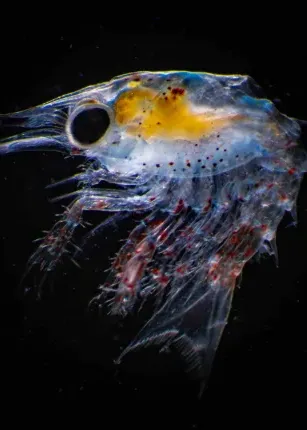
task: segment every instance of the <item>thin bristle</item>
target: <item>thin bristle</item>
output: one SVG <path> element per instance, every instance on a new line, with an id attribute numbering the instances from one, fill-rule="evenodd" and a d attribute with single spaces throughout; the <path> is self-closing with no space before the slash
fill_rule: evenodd
<path id="1" fill-rule="evenodd" d="M 67 184 L 74 181 L 79 181 L 83 179 L 84 179 L 85 175 L 82 173 L 78 173 L 70 177 L 57 181 L 53 182 L 49 184 L 44 188 L 49 189 L 50 189 L 63 185 Z"/>

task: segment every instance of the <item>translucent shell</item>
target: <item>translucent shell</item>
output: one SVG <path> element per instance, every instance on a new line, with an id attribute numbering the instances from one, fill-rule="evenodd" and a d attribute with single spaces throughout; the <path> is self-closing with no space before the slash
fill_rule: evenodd
<path id="1" fill-rule="evenodd" d="M 121 363 L 127 354 L 149 345 L 156 345 L 164 352 L 171 348 L 176 349 L 185 362 L 187 371 L 205 384 L 230 311 L 234 289 L 246 263 L 258 253 L 276 254 L 275 239 L 277 228 L 285 212 L 295 213 L 296 200 L 302 178 L 307 169 L 306 152 L 300 147 L 301 123 L 279 112 L 273 104 L 262 96 L 261 90 L 250 77 L 237 75 L 228 76 L 182 71 L 164 72 L 138 72 L 117 77 L 109 82 L 91 86 L 28 110 L 0 116 L 3 125 L 15 125 L 23 131 L 0 142 L 0 154 L 21 150 L 54 149 L 85 157 L 86 163 L 82 171 L 61 182 L 76 181 L 80 188 L 71 195 L 73 199 L 63 216 L 48 233 L 29 261 L 28 270 L 39 264 L 44 280 L 68 252 L 75 231 L 81 224 L 86 211 L 111 212 L 113 216 L 91 232 L 92 236 L 122 217 L 139 213 L 142 218 L 114 259 L 110 272 L 90 304 L 122 318 L 135 309 L 139 309 L 149 297 L 155 299 L 152 316 L 119 356 L 117 362 Z M 86 122 L 77 127 L 80 118 Z M 86 137 L 95 131 L 94 138 Z"/>

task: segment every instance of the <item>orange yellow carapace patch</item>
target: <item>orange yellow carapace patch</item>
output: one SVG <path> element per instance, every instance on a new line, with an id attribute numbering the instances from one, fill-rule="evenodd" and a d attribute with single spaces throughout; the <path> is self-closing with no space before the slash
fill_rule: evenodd
<path id="1" fill-rule="evenodd" d="M 170 88 L 164 92 L 158 92 L 152 89 L 139 86 L 121 93 L 115 103 L 115 119 L 118 124 L 125 127 L 126 131 L 130 134 L 137 135 L 146 139 L 153 137 L 160 137 L 166 139 L 173 139 L 177 138 L 191 140 L 197 140 L 213 131 L 217 130 L 235 120 L 243 119 L 241 115 L 235 114 L 229 115 L 211 111 L 201 112 L 193 111 L 192 106 L 187 97 L 183 88 Z"/>

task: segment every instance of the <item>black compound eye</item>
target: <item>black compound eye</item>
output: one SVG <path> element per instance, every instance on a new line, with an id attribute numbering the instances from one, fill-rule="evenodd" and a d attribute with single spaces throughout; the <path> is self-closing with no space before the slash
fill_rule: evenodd
<path id="1" fill-rule="evenodd" d="M 70 128 L 73 139 L 80 145 L 90 145 L 94 144 L 102 138 L 106 132 L 110 124 L 110 118 L 108 113 L 105 108 L 98 106 L 93 107 L 87 107 L 76 114 L 76 115 L 72 120 Z"/>

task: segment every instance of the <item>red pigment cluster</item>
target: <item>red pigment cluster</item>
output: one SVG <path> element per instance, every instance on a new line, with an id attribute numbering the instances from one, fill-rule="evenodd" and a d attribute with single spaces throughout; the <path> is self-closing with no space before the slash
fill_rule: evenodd
<path id="1" fill-rule="evenodd" d="M 168 237 L 169 233 L 162 220 L 153 220 L 145 227 L 138 228 L 130 234 L 128 245 L 127 243 L 119 253 L 113 264 L 113 269 L 115 272 L 115 276 L 121 285 L 118 290 L 115 299 L 117 302 L 122 300 L 127 291 L 126 289 L 130 290 L 132 296 L 135 296 L 139 289 L 140 283 L 149 264 L 153 260 L 153 255 L 159 245 L 161 245 Z M 169 276 L 158 268 L 154 267 L 149 270 L 153 280 L 159 283 L 160 286 L 165 287 L 169 281 Z"/>
<path id="2" fill-rule="evenodd" d="M 266 225 L 256 227 L 247 224 L 242 226 L 237 230 L 235 230 L 223 245 L 221 249 L 214 256 L 208 270 L 208 281 L 214 285 L 217 281 L 221 285 L 228 288 L 234 288 L 235 286 L 236 279 L 241 272 L 246 262 L 257 252 L 263 236 L 267 229 Z"/>
<path id="3" fill-rule="evenodd" d="M 172 278 L 186 275 L 193 270 L 188 261 L 184 262 L 179 259 L 177 265 L 169 262 L 176 261 L 183 247 L 187 251 L 196 249 L 199 244 L 199 238 L 191 225 L 186 225 L 175 232 L 176 238 L 171 236 L 168 218 L 162 219 L 147 219 L 147 222 L 138 227 L 132 232 L 126 245 L 122 248 L 113 265 L 114 280 L 113 285 L 119 285 L 115 300 L 121 301 L 128 290 L 131 291 L 131 296 L 135 297 L 141 286 L 141 282 L 146 276 L 148 285 L 153 288 L 167 286 Z M 208 261 L 204 261 L 203 273 L 205 282 L 212 286 L 217 285 L 227 288 L 234 288 L 238 277 L 247 261 L 256 254 L 268 230 L 268 224 L 256 225 L 244 223 L 234 230 L 219 247 L 217 252 Z M 173 217 L 184 215 L 187 205 L 183 199 L 179 199 L 173 210 Z M 269 190 L 278 185 L 274 183 L 265 184 L 261 180 L 254 185 L 258 191 L 262 185 Z M 206 213 L 212 209 L 212 200 L 210 196 L 204 203 L 203 212 Z M 288 198 L 282 191 L 276 188 L 277 198 L 282 202 Z M 211 226 L 206 223 L 202 227 L 205 235 L 210 235 Z M 288 174 L 294 174 L 295 169 L 290 168 Z M 177 238 L 183 240 L 179 248 Z M 152 202 L 157 197 L 153 196 L 148 199 Z M 158 258 L 152 258 L 158 250 Z M 162 258 L 163 264 L 158 261 Z"/>

